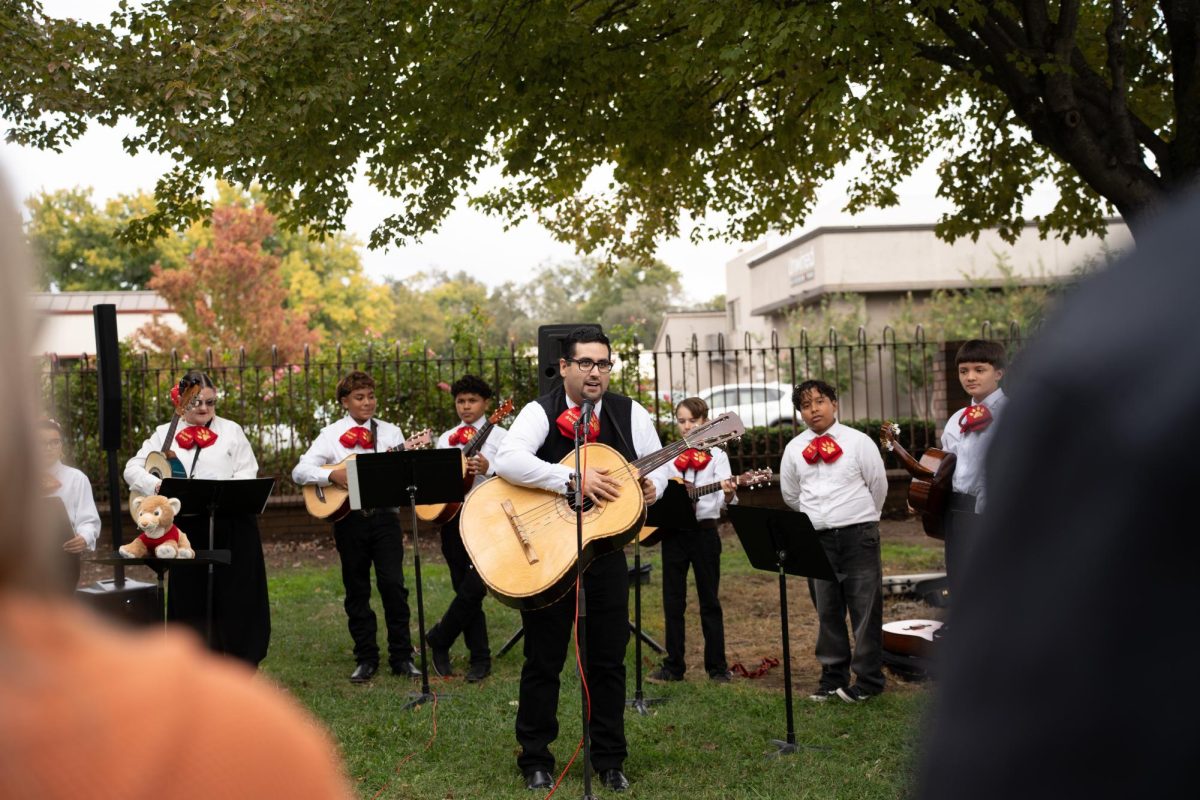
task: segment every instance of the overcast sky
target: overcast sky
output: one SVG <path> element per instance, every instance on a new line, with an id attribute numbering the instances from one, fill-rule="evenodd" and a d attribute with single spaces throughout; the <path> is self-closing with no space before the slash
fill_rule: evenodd
<path id="1" fill-rule="evenodd" d="M 542 226 L 529 221 L 505 232 L 502 221 L 466 207 L 462 201 L 437 232 L 416 245 L 374 251 L 363 248 L 363 262 L 372 277 L 404 277 L 429 269 L 465 270 L 491 285 L 527 279 L 540 265 L 576 258 L 573 248 L 556 241 Z M 170 165 L 168 158 L 151 155 L 128 156 L 119 144 L 131 127 L 114 129 L 94 126 L 73 146 L 62 153 L 44 152 L 0 142 L 0 166 L 18 201 L 41 191 L 78 186 L 93 187 L 95 201 L 142 189 L 149 190 Z M 771 234 L 770 245 L 823 225 L 934 222 L 949 206 L 935 196 L 936 180 L 933 163 L 929 163 L 898 188 L 901 202 L 898 208 L 868 211 L 854 218 L 843 211 L 847 178 L 854 170 L 848 167 L 820 192 L 818 204 L 801 230 Z M 707 242 L 695 246 L 683 238 L 662 241 L 656 255 L 682 274 L 688 302 L 698 302 L 724 292 L 724 264 L 752 243 Z M 352 186 L 353 205 L 346 219 L 346 229 L 365 243 L 375 224 L 396 210 L 395 204 L 360 179 Z M 114 0 L 43 0 L 43 9 L 50 15 L 104 22 L 117 4 Z M 1045 211 L 1052 197 L 1047 192 L 1028 211 Z"/>

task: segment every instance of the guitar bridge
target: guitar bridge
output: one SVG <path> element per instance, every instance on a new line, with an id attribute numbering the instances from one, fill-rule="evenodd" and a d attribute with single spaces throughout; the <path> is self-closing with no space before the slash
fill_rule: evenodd
<path id="1" fill-rule="evenodd" d="M 539 559 L 530 542 L 528 535 L 521 521 L 519 520 L 514 507 L 511 501 L 505 500 L 501 504 L 505 514 L 508 519 L 510 524 L 519 540 L 528 563 L 532 565 L 538 563 Z"/>

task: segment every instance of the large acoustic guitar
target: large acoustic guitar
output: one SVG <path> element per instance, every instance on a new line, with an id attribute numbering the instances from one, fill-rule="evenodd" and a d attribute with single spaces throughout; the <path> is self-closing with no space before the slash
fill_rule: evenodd
<path id="1" fill-rule="evenodd" d="M 944 520 L 956 459 L 955 455 L 936 448 L 927 448 L 918 462 L 897 441 L 898 426 L 886 420 L 881 427 L 881 444 L 895 453 L 912 477 L 908 494 L 908 504 L 921 518 L 923 529 L 927 535 L 940 540 L 944 539 Z"/>
<path id="2" fill-rule="evenodd" d="M 771 482 L 778 477 L 769 469 L 748 470 L 734 479 L 736 487 L 753 489 Z M 701 497 L 720 490 L 723 482 L 719 481 L 697 486 L 689 484 L 681 478 L 672 478 L 670 482 L 684 485 L 690 500 L 694 502 Z M 661 528 L 653 526 L 643 526 L 638 535 L 639 543 L 643 546 L 655 546 L 661 541 L 663 533 Z"/>
<path id="3" fill-rule="evenodd" d="M 464 484 L 464 493 L 469 492 L 474 483 L 475 475 L 467 475 L 467 459 L 479 453 L 497 424 L 513 411 L 513 401 L 509 398 L 500 405 L 462 450 L 462 468 Z M 459 512 L 463 503 L 457 502 L 417 505 L 416 512 L 419 519 L 426 522 L 441 525 L 452 520 Z"/>
<path id="4" fill-rule="evenodd" d="M 474 488 L 464 502 L 460 524 L 462 540 L 480 576 L 501 603 L 520 609 L 535 609 L 548 605 L 568 592 L 576 578 L 576 515 L 573 497 L 540 489 L 516 486 L 496 476 Z M 582 565 L 585 569 L 596 557 L 621 548 L 635 537 L 645 520 L 646 510 L 639 478 L 674 459 L 689 448 L 705 450 L 743 434 L 745 429 L 736 414 L 725 413 L 667 447 L 629 463 L 607 444 L 584 444 L 582 458 L 588 468 L 603 468 L 623 486 L 618 499 L 611 501 L 584 500 Z M 574 469 L 574 452 L 570 452 L 559 462 Z"/>
<path id="5" fill-rule="evenodd" d="M 349 489 L 332 483 L 323 487 L 317 484 L 307 484 L 302 488 L 306 508 L 310 514 L 316 518 L 336 522 L 348 515 L 350 511 L 349 498 Z M 410 449 L 414 450 L 429 447 L 433 442 L 431 430 L 425 429 L 407 438 L 405 442 L 395 448 L 389 448 L 388 452 Z M 330 471 L 343 467 L 349 462 L 355 460 L 357 454 L 352 454 L 336 464 L 325 465 L 321 468 Z"/>

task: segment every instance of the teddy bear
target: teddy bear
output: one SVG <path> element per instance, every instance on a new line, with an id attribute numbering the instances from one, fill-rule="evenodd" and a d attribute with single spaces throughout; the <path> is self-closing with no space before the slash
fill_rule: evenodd
<path id="1" fill-rule="evenodd" d="M 151 553 L 154 557 L 168 559 L 173 558 L 188 559 L 196 557 L 187 535 L 174 525 L 174 520 L 181 507 L 180 500 L 159 495 L 132 498 L 131 511 L 140 532 L 138 537 L 130 543 L 119 548 L 120 555 L 129 558 L 145 558 Z"/>

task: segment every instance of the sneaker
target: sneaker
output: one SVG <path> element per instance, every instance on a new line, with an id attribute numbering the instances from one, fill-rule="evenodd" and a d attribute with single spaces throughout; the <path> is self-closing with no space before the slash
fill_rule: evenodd
<path id="1" fill-rule="evenodd" d="M 683 680 L 683 676 L 671 672 L 665 667 L 661 667 L 648 675 L 646 679 L 651 682 L 656 683 L 677 682 Z"/>
<path id="2" fill-rule="evenodd" d="M 712 681 L 720 683 L 727 683 L 731 682 L 731 674 L 727 669 L 722 671 L 716 671 L 709 673 L 709 677 Z"/>
<path id="3" fill-rule="evenodd" d="M 824 702 L 830 698 L 838 695 L 839 689 L 828 687 L 820 686 L 809 695 L 809 699 L 816 702 Z"/>
<path id="4" fill-rule="evenodd" d="M 858 703 L 867 701 L 873 696 L 863 690 L 859 686 L 855 685 L 848 688 L 840 688 L 835 691 L 839 698 L 848 703 Z"/>

